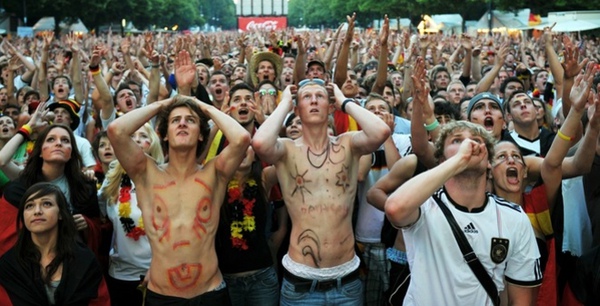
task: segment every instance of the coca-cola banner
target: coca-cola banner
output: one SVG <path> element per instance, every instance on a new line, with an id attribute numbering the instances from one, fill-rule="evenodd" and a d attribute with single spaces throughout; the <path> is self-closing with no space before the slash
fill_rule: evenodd
<path id="1" fill-rule="evenodd" d="M 263 30 L 267 30 L 283 29 L 287 28 L 287 17 L 238 17 L 238 26 L 239 30 L 246 31 Z"/>

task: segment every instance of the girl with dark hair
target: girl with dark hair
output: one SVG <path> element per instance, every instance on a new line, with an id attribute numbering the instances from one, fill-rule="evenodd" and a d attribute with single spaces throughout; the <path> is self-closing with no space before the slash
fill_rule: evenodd
<path id="1" fill-rule="evenodd" d="M 36 183 L 26 190 L 19 204 L 16 224 L 19 229 L 17 244 L 0 258 L 0 305 L 110 305 L 107 289 L 99 265 L 91 251 L 77 240 L 77 227 L 69 210 L 67 200 L 59 187 L 50 183 Z"/>
<path id="2" fill-rule="evenodd" d="M 18 204 L 27 189 L 38 182 L 47 182 L 58 186 L 67 199 L 68 209 L 72 214 L 79 232 L 79 238 L 89 246 L 92 250 L 96 251 L 99 243 L 99 209 L 95 185 L 93 181 L 89 181 L 82 172 L 82 166 L 81 157 L 75 145 L 73 133 L 68 126 L 54 125 L 48 126 L 38 136 L 24 169 L 22 170 L 10 160 L 15 151 L 22 142 L 28 139 L 33 130 L 46 124 L 40 120 L 43 116 L 44 103 L 41 103 L 28 124 L 18 130 L 16 135 L 0 151 L 0 169 L 12 180 L 5 187 L 3 196 L 0 200 L 0 256 L 13 246 L 16 240 L 16 231 L 15 222 Z"/>

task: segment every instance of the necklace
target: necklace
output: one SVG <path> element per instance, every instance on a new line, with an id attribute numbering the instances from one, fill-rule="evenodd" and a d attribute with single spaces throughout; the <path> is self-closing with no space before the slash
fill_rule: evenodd
<path id="1" fill-rule="evenodd" d="M 124 174 L 122 178 L 118 197 L 119 205 L 118 211 L 119 219 L 126 233 L 126 236 L 131 238 L 137 241 L 141 236 L 146 234 L 144 228 L 143 220 L 141 216 L 138 220 L 138 225 L 136 226 L 134 220 L 130 217 L 131 211 L 131 202 L 130 204 L 132 184 L 130 179 L 127 174 Z"/>
<path id="2" fill-rule="evenodd" d="M 236 179 L 232 179 L 228 185 L 228 203 L 231 207 L 232 215 L 232 219 L 230 227 L 232 247 L 244 250 L 248 250 L 248 242 L 244 234 L 247 234 L 256 230 L 255 217 L 253 214 L 253 210 L 258 192 L 258 185 L 254 179 L 247 180 L 243 189 L 240 187 L 239 183 Z"/>
<path id="3" fill-rule="evenodd" d="M 314 167 L 318 169 L 322 167 L 325 163 L 329 157 L 329 141 L 327 145 L 327 146 L 324 150 L 324 151 L 318 154 L 315 153 L 311 151 L 310 147 L 308 147 L 307 152 L 307 158 L 310 164 Z M 317 158 L 318 158 L 324 155 L 326 153 L 327 153 L 323 159 L 323 161 L 318 165 L 311 160 L 311 155 L 316 157 Z"/>

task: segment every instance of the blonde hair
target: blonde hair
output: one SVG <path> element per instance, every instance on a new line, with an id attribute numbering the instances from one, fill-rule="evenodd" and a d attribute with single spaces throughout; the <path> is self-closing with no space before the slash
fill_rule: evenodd
<path id="1" fill-rule="evenodd" d="M 117 159 L 110 163 L 108 171 L 106 175 L 107 184 L 103 191 L 103 196 L 108 200 L 108 204 L 112 205 L 116 204 L 123 175 L 127 174 Z M 159 137 L 150 124 L 147 123 L 142 126 L 149 137 L 151 141 L 150 146 L 145 154 L 153 159 L 158 164 L 164 163 L 164 157 Z"/>
<path id="2" fill-rule="evenodd" d="M 442 162 L 444 158 L 445 140 L 454 133 L 460 131 L 469 131 L 474 136 L 478 136 L 482 138 L 486 146 L 488 153 L 488 160 L 491 164 L 493 160 L 495 150 L 494 149 L 496 141 L 492 134 L 480 125 L 466 121 L 461 120 L 457 121 L 453 121 L 445 125 L 441 130 L 435 144 L 434 156 L 438 162 Z"/>

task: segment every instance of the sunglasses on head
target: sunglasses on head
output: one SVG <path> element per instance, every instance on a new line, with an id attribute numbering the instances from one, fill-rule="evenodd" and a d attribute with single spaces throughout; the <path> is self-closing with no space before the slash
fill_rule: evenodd
<path id="1" fill-rule="evenodd" d="M 274 89 L 260 89 L 258 92 L 261 97 L 266 95 L 275 96 L 277 93 L 278 92 Z"/>
<path id="2" fill-rule="evenodd" d="M 298 83 L 298 87 L 300 88 L 310 83 L 313 83 L 321 86 L 325 86 L 325 81 L 317 78 L 312 78 L 314 79 L 305 79 L 301 81 Z"/>

